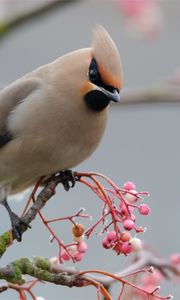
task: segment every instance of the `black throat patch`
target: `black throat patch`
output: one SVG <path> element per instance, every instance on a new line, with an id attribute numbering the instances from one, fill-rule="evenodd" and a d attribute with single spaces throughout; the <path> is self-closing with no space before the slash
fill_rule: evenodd
<path id="1" fill-rule="evenodd" d="M 99 112 L 103 110 L 107 107 L 110 102 L 110 99 L 101 91 L 95 90 L 93 90 L 89 92 L 84 96 L 85 101 L 87 105 L 91 110 Z"/>

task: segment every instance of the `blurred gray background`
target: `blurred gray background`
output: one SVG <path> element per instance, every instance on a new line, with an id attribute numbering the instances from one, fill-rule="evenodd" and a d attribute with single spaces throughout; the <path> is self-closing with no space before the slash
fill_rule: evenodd
<path id="1" fill-rule="evenodd" d="M 169 76 L 180 64 L 180 0 L 165 0 L 161 1 L 164 18 L 163 28 L 158 37 L 149 40 L 135 39 L 126 32 L 122 15 L 111 0 L 91 0 L 89 1 L 76 1 L 58 8 L 43 16 L 28 22 L 15 29 L 0 41 L 0 83 L 7 84 L 33 69 L 54 59 L 69 51 L 90 45 L 93 26 L 97 23 L 103 24 L 111 34 L 120 51 L 124 67 L 125 83 L 125 88 L 148 87 L 154 84 L 165 81 Z M 108 126 L 101 144 L 93 156 L 75 169 L 82 171 L 98 171 L 104 173 L 121 186 L 125 181 L 130 180 L 135 181 L 138 190 L 148 190 L 151 195 L 148 202 L 151 207 L 152 213 L 146 218 L 141 218 L 141 225 L 146 226 L 148 229 L 143 238 L 158 252 L 166 257 L 173 252 L 180 252 L 179 226 L 180 202 L 179 188 L 180 184 L 180 162 L 179 158 L 180 148 L 179 130 L 180 126 L 180 104 L 147 104 L 145 105 L 117 106 L 110 110 Z M 101 207 L 100 201 L 89 191 L 84 187 L 78 185 L 68 193 L 64 192 L 60 186 L 55 198 L 51 200 L 43 212 L 49 217 L 63 216 L 71 213 L 80 207 L 85 207 L 88 213 L 96 218 Z M 1 266 L 21 257 L 30 257 L 34 255 L 40 255 L 51 258 L 57 254 L 57 247 L 49 244 L 49 235 L 37 217 L 31 228 L 23 237 L 23 242 L 14 244 L 6 253 L 1 261 Z M 95 236 L 88 242 L 89 250 L 84 261 L 76 265 L 81 269 L 96 268 L 112 271 L 119 270 L 126 265 L 126 261 L 121 256 L 117 257 L 112 253 L 101 249 L 99 242 L 101 238 Z M 45 284 L 35 287 L 35 293 L 44 297 L 48 300 L 96 299 L 96 291 L 92 288 L 74 289 Z M 167 283 L 163 287 L 163 294 L 173 294 L 176 299 L 180 299 L 180 286 Z M 1 207 L 0 228 L 3 233 L 9 226 L 9 219 Z M 56 228 L 65 241 L 70 234 L 68 225 L 59 223 Z M 0 294 L 0 299 L 18 299 L 14 292 Z M 12 208 L 19 213 L 23 206 L 22 202 L 12 202 Z M 113 300 L 119 289 L 118 285 L 114 289 Z M 91 222 L 87 221 L 85 225 L 89 226 Z"/>

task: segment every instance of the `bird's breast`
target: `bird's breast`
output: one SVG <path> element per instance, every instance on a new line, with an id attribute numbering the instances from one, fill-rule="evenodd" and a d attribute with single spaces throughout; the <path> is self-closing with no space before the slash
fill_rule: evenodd
<path id="1" fill-rule="evenodd" d="M 64 169 L 71 168 L 77 165 L 89 157 L 95 150 L 99 144 L 104 132 L 106 124 L 107 117 L 107 113 L 105 110 L 104 112 L 92 114 L 92 111 L 84 115 L 80 115 L 76 116 L 76 114 L 70 118 L 68 118 L 68 125 L 64 124 L 64 129 L 61 124 L 59 130 L 59 134 L 58 139 L 56 136 L 56 146 L 51 156 L 54 164 L 56 164 L 59 169 Z"/>

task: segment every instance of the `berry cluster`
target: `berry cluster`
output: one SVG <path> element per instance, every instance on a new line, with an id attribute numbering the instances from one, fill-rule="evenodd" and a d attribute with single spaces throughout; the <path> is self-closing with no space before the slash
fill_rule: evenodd
<path id="1" fill-rule="evenodd" d="M 133 251 L 137 251 L 141 249 L 142 244 L 140 239 L 136 237 L 132 237 L 130 233 L 126 231 L 123 231 L 120 236 L 120 238 L 117 242 L 117 239 L 115 231 L 109 231 L 106 236 L 102 241 L 102 245 L 105 249 L 109 249 L 111 248 L 118 254 L 122 253 L 126 255 L 127 255 Z"/>
<path id="2" fill-rule="evenodd" d="M 83 259 L 88 247 L 87 246 L 86 242 L 84 240 L 85 237 L 84 232 L 85 230 L 83 225 L 76 223 L 72 228 L 72 233 L 73 239 L 76 244 L 72 244 L 68 246 L 66 246 L 66 251 L 63 251 L 61 255 L 61 260 L 63 261 L 67 261 L 71 259 L 73 259 L 74 262 L 78 262 L 82 260 Z"/>
<path id="3" fill-rule="evenodd" d="M 137 203 L 141 198 L 139 194 L 135 189 L 134 183 L 130 182 L 126 182 L 123 187 L 121 194 L 120 200 L 118 207 L 114 209 L 115 215 L 114 220 L 117 226 L 115 225 L 116 231 L 108 231 L 106 235 L 102 241 L 102 246 L 106 249 L 112 249 L 118 254 L 122 253 L 126 255 L 134 251 L 140 250 L 142 246 L 141 240 L 135 236 L 133 237 L 131 233 L 134 229 L 136 234 L 144 231 L 143 227 L 135 227 L 136 217 L 134 214 L 135 209 L 137 209 L 141 215 L 147 215 L 150 213 L 150 209 L 147 204 L 140 204 L 138 207 Z M 119 224 L 122 225 L 123 229 L 120 228 Z"/>
<path id="4" fill-rule="evenodd" d="M 103 249 L 112 249 L 117 255 L 122 254 L 127 255 L 132 252 L 140 250 L 142 246 L 142 242 L 136 235 L 140 233 L 144 233 L 145 229 L 136 225 L 136 221 L 137 217 L 134 213 L 138 211 L 141 215 L 145 216 L 150 213 L 150 209 L 147 204 L 142 203 L 144 197 L 150 195 L 146 192 L 137 192 L 134 183 L 129 181 L 124 184 L 123 188 L 119 188 L 116 184 L 103 174 L 95 173 L 76 173 L 77 180 L 90 188 L 98 197 L 103 203 L 102 211 L 98 220 L 86 231 L 83 225 L 75 222 L 75 218 L 85 218 L 92 219 L 88 214 L 84 214 L 85 209 L 80 209 L 72 215 L 65 217 L 46 220 L 43 216 L 41 212 L 39 213 L 43 222 L 50 232 L 52 237 L 50 241 L 57 241 L 59 248 L 59 260 L 61 263 L 65 261 L 72 260 L 74 263 L 82 260 L 87 249 L 87 245 L 84 239 L 89 238 L 93 232 L 97 232 L 97 227 L 100 227 L 100 231 L 102 234 L 106 234 L 102 242 Z M 64 244 L 55 233 L 50 226 L 50 223 L 56 222 L 59 221 L 69 221 L 73 224 L 72 233 L 73 241 L 69 244 Z"/>

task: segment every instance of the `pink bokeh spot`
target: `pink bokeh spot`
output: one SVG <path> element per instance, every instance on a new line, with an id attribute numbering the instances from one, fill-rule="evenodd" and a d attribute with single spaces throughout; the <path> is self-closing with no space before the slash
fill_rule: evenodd
<path id="1" fill-rule="evenodd" d="M 138 34 L 141 38 L 142 36 L 153 37 L 157 35 L 160 31 L 161 30 L 163 17 L 162 16 L 162 12 L 159 0 L 114 0 L 117 4 L 121 11 L 125 17 L 126 26 L 130 33 L 136 36 L 138 36 Z"/>

